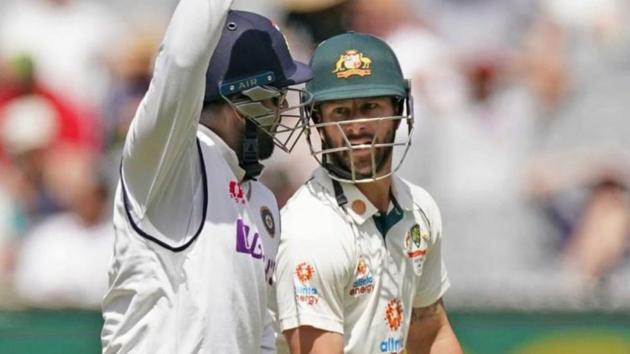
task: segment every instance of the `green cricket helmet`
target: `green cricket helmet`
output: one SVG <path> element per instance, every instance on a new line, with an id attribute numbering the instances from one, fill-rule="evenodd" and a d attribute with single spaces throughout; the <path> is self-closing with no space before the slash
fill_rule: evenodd
<path id="1" fill-rule="evenodd" d="M 397 58 L 392 49 L 382 40 L 369 34 L 354 32 L 348 32 L 331 38 L 321 43 L 316 49 L 310 63 L 314 78 L 307 83 L 305 89 L 312 96 L 313 108 L 307 112 L 307 138 L 312 154 L 327 171 L 332 178 L 340 181 L 353 183 L 372 182 L 389 176 L 399 168 L 410 146 L 413 127 L 413 108 L 409 80 L 404 78 Z M 352 119 L 330 122 L 322 122 L 318 109 L 322 102 L 375 97 L 392 97 L 395 107 L 396 115 L 385 117 L 352 117 Z M 390 141 L 378 141 L 375 134 L 370 143 L 352 144 L 344 129 L 348 124 L 362 123 L 379 125 L 388 120 L 395 120 L 395 130 L 391 135 Z M 353 150 L 371 149 L 371 167 L 369 172 L 357 170 Z M 344 146 L 332 146 L 325 135 L 324 128 L 332 126 L 344 134 Z M 391 158 L 394 147 L 402 152 L 388 170 L 382 170 L 378 158 Z M 311 139 L 315 131 L 319 133 L 320 139 Z M 405 134 L 400 134 L 401 129 Z"/>

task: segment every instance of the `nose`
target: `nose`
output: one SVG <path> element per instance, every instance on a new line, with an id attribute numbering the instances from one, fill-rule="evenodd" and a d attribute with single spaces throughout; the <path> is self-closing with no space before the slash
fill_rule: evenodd
<path id="1" fill-rule="evenodd" d="M 351 120 L 344 124 L 344 131 L 347 137 L 351 139 L 352 137 L 356 137 L 364 135 L 364 134 L 367 130 L 366 124 L 362 122 L 358 122 Z"/>
<path id="2" fill-rule="evenodd" d="M 357 110 L 353 110 L 352 114 L 348 120 L 343 124 L 343 129 L 346 136 L 350 139 L 357 138 L 365 136 L 368 132 L 368 123 L 362 120 L 363 118 Z"/>

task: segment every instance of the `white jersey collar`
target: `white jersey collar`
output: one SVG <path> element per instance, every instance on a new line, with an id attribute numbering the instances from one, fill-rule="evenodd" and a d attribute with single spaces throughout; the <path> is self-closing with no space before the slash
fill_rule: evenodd
<path id="1" fill-rule="evenodd" d="M 375 215 L 379 211 L 360 190 L 352 183 L 339 182 L 347 199 L 347 203 L 343 206 L 347 213 L 358 224 L 362 224 Z M 413 202 L 410 189 L 398 176 L 392 175 L 392 192 L 401 208 L 407 211 L 413 211 Z M 332 180 L 326 171 L 320 167 L 315 172 L 313 178 L 334 198 L 335 193 L 332 184 Z M 392 205 L 390 201 L 390 210 Z"/>
<path id="2" fill-rule="evenodd" d="M 238 158 L 235 152 L 226 144 L 222 138 L 206 126 L 199 124 L 198 128 L 201 133 L 209 138 L 215 145 L 218 149 L 221 155 L 228 164 L 230 168 L 238 180 L 241 181 L 245 175 L 244 169 L 240 167 Z"/>
<path id="3" fill-rule="evenodd" d="M 413 211 L 414 207 L 414 204 L 411 191 L 408 184 L 404 182 L 401 178 L 396 175 L 392 175 L 392 192 L 397 201 L 401 208 L 407 211 Z"/>

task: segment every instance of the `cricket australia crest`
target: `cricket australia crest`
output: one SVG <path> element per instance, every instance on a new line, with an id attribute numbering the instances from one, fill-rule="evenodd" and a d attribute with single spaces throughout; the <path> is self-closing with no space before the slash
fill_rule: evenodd
<path id="1" fill-rule="evenodd" d="M 344 79 L 354 75 L 357 75 L 361 77 L 371 75 L 371 69 L 370 67 L 372 60 L 359 51 L 354 49 L 350 49 L 341 54 L 335 65 L 335 69 L 332 73 L 336 74 L 337 78 Z"/>
<path id="2" fill-rule="evenodd" d="M 422 272 L 422 267 L 427 253 L 428 245 L 430 238 L 429 233 L 422 231 L 419 225 L 416 224 L 406 233 L 404 241 L 406 254 L 410 259 L 413 264 L 414 271 L 419 276 Z"/>

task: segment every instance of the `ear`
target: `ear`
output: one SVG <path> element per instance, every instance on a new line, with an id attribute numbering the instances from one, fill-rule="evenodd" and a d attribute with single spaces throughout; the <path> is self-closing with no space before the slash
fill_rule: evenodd
<path id="1" fill-rule="evenodd" d="M 241 114 L 235 106 L 230 104 L 226 104 L 224 108 L 223 114 L 230 120 L 228 121 L 237 121 L 242 122 L 244 123 L 246 118 L 245 118 L 243 114 Z"/>

